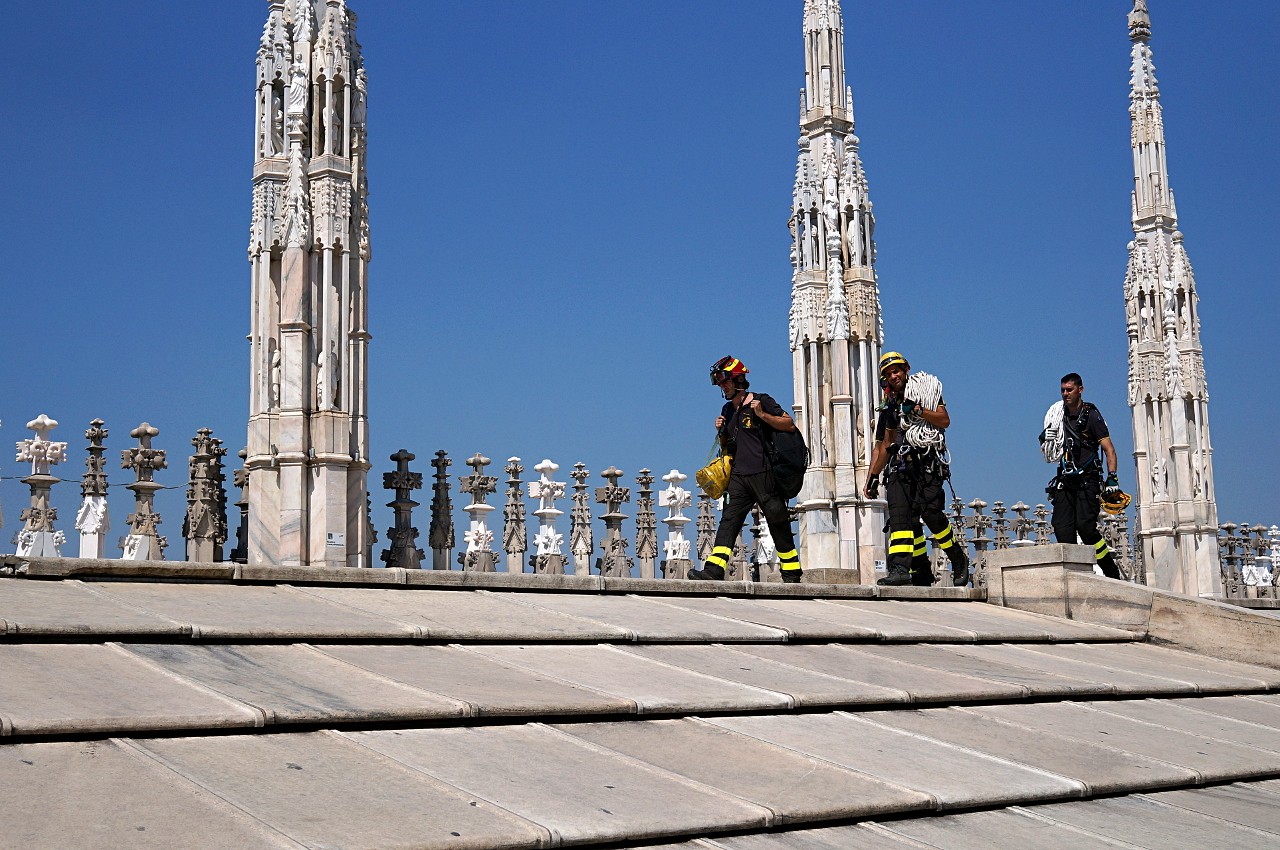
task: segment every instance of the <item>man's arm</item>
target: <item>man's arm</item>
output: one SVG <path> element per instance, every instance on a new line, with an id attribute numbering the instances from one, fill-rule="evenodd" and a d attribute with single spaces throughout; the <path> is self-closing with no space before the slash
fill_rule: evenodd
<path id="1" fill-rule="evenodd" d="M 764 408 L 760 399 L 757 395 L 749 403 L 750 409 L 765 423 L 777 431 L 789 432 L 797 430 L 792 417 L 780 408 L 778 414 L 771 413 Z"/>
<path id="2" fill-rule="evenodd" d="M 940 430 L 944 430 L 949 427 L 950 421 L 945 402 L 939 404 L 938 408 L 934 410 L 930 410 L 917 406 L 916 411 L 921 418 L 927 423 Z"/>
<path id="3" fill-rule="evenodd" d="M 1108 474 L 1112 476 L 1116 475 L 1118 467 L 1116 450 L 1109 436 L 1101 438 L 1099 442 L 1104 454 Z"/>
<path id="4" fill-rule="evenodd" d="M 877 478 L 887 462 L 887 448 L 892 442 L 895 436 L 894 430 L 887 430 L 884 435 L 874 446 L 867 479 L 863 493 L 866 498 L 875 498 L 870 490 L 870 482 Z"/>

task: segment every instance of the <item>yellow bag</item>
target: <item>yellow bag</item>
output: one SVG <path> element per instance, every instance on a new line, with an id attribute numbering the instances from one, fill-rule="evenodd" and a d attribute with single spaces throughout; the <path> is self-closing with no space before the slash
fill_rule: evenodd
<path id="1" fill-rule="evenodd" d="M 721 454 L 718 437 L 712 448 L 712 452 L 717 455 L 695 474 L 695 481 L 710 498 L 719 499 L 726 491 L 731 471 L 732 456 Z"/>

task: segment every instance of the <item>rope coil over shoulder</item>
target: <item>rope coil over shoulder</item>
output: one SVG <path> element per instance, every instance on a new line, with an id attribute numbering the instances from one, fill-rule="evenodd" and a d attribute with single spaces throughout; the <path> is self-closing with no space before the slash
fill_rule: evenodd
<path id="1" fill-rule="evenodd" d="M 945 452 L 945 437 L 942 431 L 926 421 L 914 410 L 902 417 L 903 438 L 904 444 L 918 450 L 934 450 L 940 454 Z M 924 409 L 936 410 L 942 402 L 942 383 L 937 377 L 925 372 L 917 372 L 910 375 L 904 389 L 904 397 Z"/>
<path id="2" fill-rule="evenodd" d="M 1065 448 L 1064 437 L 1064 404 L 1061 400 L 1048 407 L 1044 420 L 1044 427 L 1040 436 L 1040 447 L 1045 461 L 1049 463 L 1055 463 L 1062 459 Z"/>

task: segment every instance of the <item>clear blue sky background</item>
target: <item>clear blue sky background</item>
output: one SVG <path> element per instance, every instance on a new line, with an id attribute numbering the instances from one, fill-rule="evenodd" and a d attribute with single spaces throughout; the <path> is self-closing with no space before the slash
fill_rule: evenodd
<path id="1" fill-rule="evenodd" d="M 384 540 L 391 514 L 380 486 L 388 455 L 403 445 L 425 462 L 440 447 L 460 462 L 472 453 L 540 460 L 623 468 L 692 471 L 704 461 L 719 400 L 706 378 L 709 363 L 730 352 L 751 366 L 754 388 L 792 400 L 787 324 L 790 282 L 787 230 L 803 69 L 800 1 L 654 0 L 644 3 L 355 0 L 368 71 L 372 230 L 370 375 L 375 523 Z M 1127 109 L 1129 53 L 1125 0 L 1058 3 L 844 0 L 847 67 L 875 213 L 887 344 L 945 381 L 956 486 L 963 499 L 1041 502 L 1049 473 L 1035 439 L 1061 373 L 1077 370 L 1114 429 L 1125 487 L 1133 483 L 1122 293 L 1132 180 Z M 157 480 L 181 489 L 194 430 L 208 425 L 236 452 L 244 443 L 248 382 L 249 227 L 254 60 L 267 4 L 251 0 L 210 3 L 14 3 L 4 12 L 10 78 L 0 220 L 5 235 L 1 439 L 11 446 L 40 411 L 60 420 L 72 456 L 60 474 L 78 480 L 88 419 L 106 419 L 112 484 L 132 480 L 117 464 L 131 429 L 144 419 L 157 426 L 171 465 Z M 1200 292 L 1221 520 L 1280 523 L 1280 454 L 1274 446 L 1280 311 L 1276 266 L 1280 3 L 1264 0 L 1216 4 L 1152 0 L 1153 50 L 1164 103 L 1170 173 Z M 159 499 L 173 556 L 181 558 L 182 489 Z M 2 481 L 6 551 L 27 493 L 17 480 Z M 75 483 L 54 489 L 62 527 L 74 541 Z M 112 489 L 113 536 L 123 532 L 129 493 Z M 0 475 L 24 475 L 12 455 L 0 456 Z"/>

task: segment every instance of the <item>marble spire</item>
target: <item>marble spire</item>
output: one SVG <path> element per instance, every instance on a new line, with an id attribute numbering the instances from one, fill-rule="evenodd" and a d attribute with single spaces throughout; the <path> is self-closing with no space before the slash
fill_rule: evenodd
<path id="1" fill-rule="evenodd" d="M 792 282 L 789 334 L 793 360 L 794 414 L 810 448 L 811 466 L 796 504 L 800 517 L 800 559 L 805 563 L 861 571 L 864 584 L 874 581 L 874 562 L 884 559 L 884 502 L 860 496 L 871 458 L 882 333 L 882 323 L 875 266 L 874 217 L 854 124 L 852 93 L 845 80 L 842 12 L 838 0 L 806 0 L 803 12 L 805 83 L 800 99 L 800 132 L 790 221 Z"/>
<path id="2" fill-rule="evenodd" d="M 1195 278 L 1178 224 L 1176 206 L 1168 172 L 1161 102 L 1150 43 L 1151 21 L 1145 0 L 1136 0 L 1127 20 L 1131 43 L 1130 110 L 1134 181 L 1131 197 L 1133 239 L 1128 246 L 1128 264 L 1124 285 L 1129 356 L 1129 402 L 1132 413 L 1136 475 L 1137 534 L 1148 585 L 1193 595 L 1210 596 L 1221 592 L 1207 392 Z"/>

